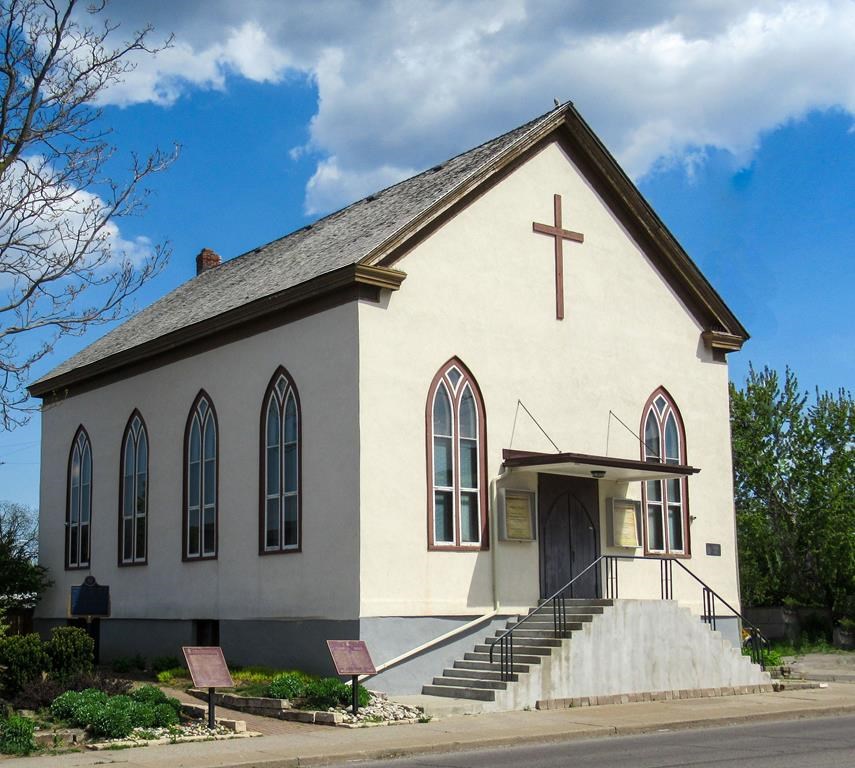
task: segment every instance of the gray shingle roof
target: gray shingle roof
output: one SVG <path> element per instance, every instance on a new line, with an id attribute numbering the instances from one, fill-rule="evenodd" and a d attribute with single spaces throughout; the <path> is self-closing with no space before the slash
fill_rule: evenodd
<path id="1" fill-rule="evenodd" d="M 61 364 L 30 386 L 36 386 L 62 375 L 146 343 L 346 266 L 356 264 L 412 220 L 491 162 L 558 110 L 554 110 L 528 123 L 453 158 L 442 164 L 363 199 L 286 236 L 232 259 L 189 280 Z"/>

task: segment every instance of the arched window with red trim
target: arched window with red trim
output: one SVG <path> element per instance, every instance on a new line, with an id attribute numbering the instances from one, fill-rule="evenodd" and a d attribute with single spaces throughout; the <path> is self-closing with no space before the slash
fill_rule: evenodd
<path id="1" fill-rule="evenodd" d="M 140 413 L 135 409 L 127 423 L 122 443 L 120 466 L 119 552 L 119 565 L 138 565 L 147 563 L 147 535 L 149 447 L 147 433 L 144 421 Z"/>
<path id="2" fill-rule="evenodd" d="M 183 560 L 194 561 L 217 558 L 218 549 L 218 428 L 216 414 L 212 401 L 205 391 L 201 389 L 190 410 L 185 430 L 183 541 Z"/>
<path id="3" fill-rule="evenodd" d="M 457 358 L 452 358 L 437 373 L 430 386 L 426 407 L 426 431 L 428 487 L 428 523 L 429 549 L 487 549 L 489 544 L 487 533 L 486 422 L 482 398 L 476 381 L 464 364 Z"/>
<path id="4" fill-rule="evenodd" d="M 92 495 L 92 483 L 93 467 L 91 443 L 85 428 L 81 425 L 75 434 L 69 456 L 68 473 L 67 504 L 65 528 L 65 566 L 67 570 L 88 568 L 90 564 L 91 543 Z"/>
<path id="5" fill-rule="evenodd" d="M 643 495 L 645 514 L 645 552 L 686 555 L 690 554 L 688 526 L 688 497 L 687 478 L 679 478 L 644 481 L 643 486 Z M 687 463 L 685 430 L 679 410 L 667 391 L 661 386 L 651 395 L 644 408 L 642 422 L 642 459 L 646 461 L 685 465 Z"/>
<path id="6" fill-rule="evenodd" d="M 301 432 L 300 401 L 294 381 L 284 367 L 280 366 L 274 374 L 262 399 L 260 462 L 260 553 L 265 554 L 301 551 Z"/>

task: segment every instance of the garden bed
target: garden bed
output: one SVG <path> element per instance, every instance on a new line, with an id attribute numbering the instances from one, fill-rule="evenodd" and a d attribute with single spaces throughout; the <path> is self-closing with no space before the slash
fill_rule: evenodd
<path id="1" fill-rule="evenodd" d="M 321 725 L 337 726 L 350 728 L 377 725 L 408 724 L 427 721 L 423 710 L 391 701 L 383 693 L 369 691 L 367 704 L 361 705 L 355 717 L 349 707 L 337 706 L 322 710 L 304 709 L 296 706 L 297 702 L 287 699 L 252 696 L 243 696 L 237 693 L 215 693 L 215 704 L 234 710 L 257 715 L 285 720 Z M 187 693 L 201 700 L 208 701 L 208 691 L 190 688 Z"/>

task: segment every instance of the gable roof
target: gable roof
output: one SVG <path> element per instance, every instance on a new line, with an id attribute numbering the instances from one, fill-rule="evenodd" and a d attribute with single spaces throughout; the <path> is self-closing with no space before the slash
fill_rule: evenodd
<path id="1" fill-rule="evenodd" d="M 396 290 L 407 275 L 391 267 L 413 244 L 446 216 L 546 142 L 557 138 L 567 144 L 574 161 L 581 160 L 580 168 L 593 179 L 606 202 L 624 213 L 634 235 L 705 327 L 705 340 L 710 346 L 726 350 L 738 349 L 749 335 L 670 233 L 569 101 L 532 121 L 430 169 L 350 205 L 284 237 L 250 251 L 195 276 L 61 364 L 29 387 L 30 394 L 41 397 L 119 370 L 128 365 L 156 357 L 238 325 L 350 287 L 368 286 Z"/>

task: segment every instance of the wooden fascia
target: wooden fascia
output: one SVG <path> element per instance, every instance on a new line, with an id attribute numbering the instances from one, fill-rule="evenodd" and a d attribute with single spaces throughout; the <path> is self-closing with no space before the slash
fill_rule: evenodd
<path id="1" fill-rule="evenodd" d="M 43 398 L 61 392 L 94 378 L 104 376 L 125 367 L 169 353 L 185 347 L 188 355 L 193 353 L 193 345 L 257 320 L 300 306 L 306 306 L 347 290 L 361 286 L 397 291 L 407 274 L 402 271 L 385 267 L 354 264 L 339 269 L 188 326 L 184 327 L 131 348 L 53 377 L 36 382 L 27 388 L 31 396 Z"/>

